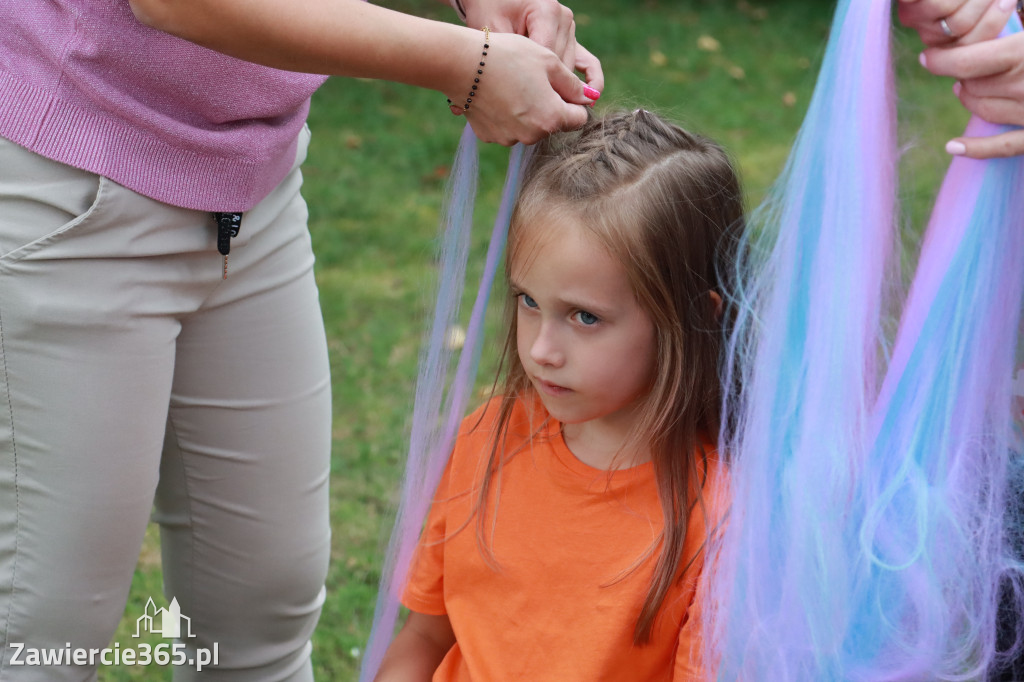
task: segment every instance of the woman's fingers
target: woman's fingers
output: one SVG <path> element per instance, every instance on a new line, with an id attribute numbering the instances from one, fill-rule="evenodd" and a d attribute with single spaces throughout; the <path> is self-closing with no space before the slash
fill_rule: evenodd
<path id="1" fill-rule="evenodd" d="M 1012 98 L 989 95 L 990 96 L 980 96 L 973 94 L 962 84 L 958 83 L 954 90 L 964 106 L 970 111 L 984 120 L 995 124 L 1024 126 L 1024 102 L 1019 98 Z"/>
<path id="2" fill-rule="evenodd" d="M 1018 73 L 1015 78 L 997 77 L 959 83 L 954 86 L 954 91 L 966 108 L 984 120 L 996 124 L 1020 126 L 1024 125 L 1024 99 L 1019 92 L 1024 86 Z M 947 146 L 949 153 L 976 158 L 988 158 L 1014 156 L 1024 153 L 1024 130 L 1013 130 L 1007 132 L 985 137 L 961 137 L 951 141 Z M 1018 93 L 1011 97 L 999 96 L 1011 92 Z M 979 94 L 980 91 L 991 94 Z"/>
<path id="3" fill-rule="evenodd" d="M 922 41 L 930 47 L 971 44 L 996 37 L 1005 25 L 1015 6 L 1015 0 L 901 0 L 898 7 L 899 20 L 905 25 L 918 31 Z"/>
<path id="4" fill-rule="evenodd" d="M 1015 156 L 1024 154 L 1024 130 L 1015 130 L 993 136 L 976 138 L 966 137 L 960 137 L 950 141 L 946 147 L 947 151 L 952 154 L 981 159 L 986 158 L 994 158 Z"/>
<path id="5" fill-rule="evenodd" d="M 537 0 L 525 15 L 525 35 L 541 45 L 548 48 L 562 59 L 564 63 L 571 66 L 574 62 L 566 59 L 572 58 L 576 42 L 575 35 L 575 25 L 572 11 L 567 7 L 556 2 L 543 2 Z"/>
<path id="6" fill-rule="evenodd" d="M 987 6 L 992 0 L 901 0 L 898 4 L 898 17 L 903 24 L 918 31 L 923 41 L 928 44 L 938 41 L 938 45 L 952 41 L 955 37 L 947 36 L 942 30 L 941 21 L 946 20 L 951 32 L 955 23 L 966 32 L 973 24 L 967 25 L 966 17 L 976 13 L 980 16 L 986 7 L 977 8 L 972 6 L 983 5 Z M 964 12 L 964 21 L 962 25 L 953 20 L 954 15 Z"/>
<path id="7" fill-rule="evenodd" d="M 1024 101 L 1024 74 L 1015 68 L 996 75 L 959 81 L 954 86 L 954 91 L 968 109 L 975 111 L 972 105 L 980 99 L 1003 99 L 1020 103 Z M 1024 125 L 1024 120 L 1011 122 L 1018 125 Z"/>
<path id="8" fill-rule="evenodd" d="M 584 75 L 585 82 L 591 87 L 599 92 L 603 92 L 605 83 L 602 68 L 599 60 L 585 48 L 581 45 L 577 44 L 575 52 L 576 56 L 575 69 Z"/>
<path id="9" fill-rule="evenodd" d="M 1024 32 L 1007 37 L 964 46 L 945 48 L 934 48 L 924 51 L 921 56 L 921 62 L 931 73 L 964 80 L 988 77 L 1008 72 L 1016 66 L 1020 66 L 1024 57 Z"/>

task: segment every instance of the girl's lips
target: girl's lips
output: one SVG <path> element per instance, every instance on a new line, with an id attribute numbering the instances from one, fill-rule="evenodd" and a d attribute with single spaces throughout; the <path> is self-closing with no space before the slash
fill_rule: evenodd
<path id="1" fill-rule="evenodd" d="M 571 392 L 571 389 L 557 385 L 547 381 L 536 379 L 535 382 L 538 388 L 545 393 L 552 396 L 562 396 Z"/>

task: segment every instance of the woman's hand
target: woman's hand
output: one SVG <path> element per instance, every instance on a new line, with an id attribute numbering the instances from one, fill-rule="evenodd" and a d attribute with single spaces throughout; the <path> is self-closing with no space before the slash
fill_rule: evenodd
<path id="1" fill-rule="evenodd" d="M 595 89 L 588 98 L 583 82 L 551 51 L 522 36 L 506 33 L 491 33 L 488 52 L 478 88 L 473 94 L 473 101 L 466 114 L 475 134 L 483 141 L 509 145 L 519 142 L 531 144 L 554 132 L 579 128 L 587 121 L 587 106 L 598 97 Z M 455 106 L 465 103 L 470 78 L 464 77 L 457 84 L 459 90 L 446 93 Z M 479 38 L 482 46 L 483 33 Z"/>
<path id="2" fill-rule="evenodd" d="M 966 109 L 990 123 L 1024 126 L 1024 34 L 1018 34 L 1001 39 L 997 37 L 1006 25 L 1017 4 L 1015 0 L 900 0 L 898 9 L 901 22 L 918 31 L 923 42 L 931 48 L 921 54 L 922 64 L 934 74 L 957 78 L 954 91 Z M 948 143 L 946 149 L 952 154 L 980 158 L 1024 155 L 1024 131 L 1015 130 L 987 137 L 958 137 Z"/>
<path id="3" fill-rule="evenodd" d="M 584 73 L 586 83 L 599 92 L 604 89 L 604 79 L 599 60 L 577 42 L 575 34 L 575 24 L 572 11 L 555 0 L 458 0 L 466 12 L 466 24 L 477 29 L 487 25 L 493 32 L 514 33 L 527 37 L 556 54 L 567 67 Z"/>
<path id="4" fill-rule="evenodd" d="M 1016 0 L 900 0 L 898 4 L 899 19 L 905 25 L 918 31 L 922 41 L 930 47 L 943 46 L 961 46 L 975 43 L 997 37 L 1005 25 L 1016 5 Z"/>
<path id="5" fill-rule="evenodd" d="M 967 109 L 981 118 L 992 123 L 1020 126 L 1024 126 L 1024 32 L 1005 37 L 962 47 L 928 49 L 922 55 L 922 63 L 934 74 L 948 76 L 959 79 L 953 90 Z M 977 158 L 1003 157 L 1024 154 L 1024 130 L 1015 130 L 993 136 L 977 138 L 960 137 L 950 141 L 946 148 L 950 153 Z"/>

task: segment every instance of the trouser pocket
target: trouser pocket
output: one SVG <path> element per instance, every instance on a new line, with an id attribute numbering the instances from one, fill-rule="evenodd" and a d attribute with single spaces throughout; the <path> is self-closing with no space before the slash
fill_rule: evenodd
<path id="1" fill-rule="evenodd" d="M 85 222 L 97 209 L 105 180 L 100 176 L 48 159 L 23 148 L 8 140 L 0 137 L 0 260 L 18 259 L 22 253 L 59 239 Z"/>

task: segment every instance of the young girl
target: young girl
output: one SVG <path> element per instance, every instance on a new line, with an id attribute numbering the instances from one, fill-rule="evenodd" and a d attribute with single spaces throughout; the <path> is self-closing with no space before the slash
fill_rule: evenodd
<path id="1" fill-rule="evenodd" d="M 511 290 L 503 392 L 465 420 L 436 495 L 402 602 L 412 611 L 386 656 L 377 680 L 681 681 L 703 679 L 699 604 L 694 600 L 707 537 L 721 518 L 709 505 L 724 473 L 714 451 L 721 394 L 718 364 L 723 336 L 725 282 L 742 217 L 740 185 L 723 149 L 642 110 L 593 120 L 579 133 L 543 144 L 532 160 L 510 228 L 506 269 Z"/>

